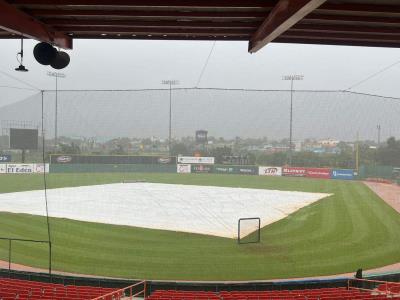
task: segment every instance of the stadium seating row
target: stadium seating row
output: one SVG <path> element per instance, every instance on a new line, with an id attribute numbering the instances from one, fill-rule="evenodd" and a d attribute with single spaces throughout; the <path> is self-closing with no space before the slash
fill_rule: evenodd
<path id="1" fill-rule="evenodd" d="M 362 291 L 357 289 L 335 288 L 323 288 L 321 289 L 287 290 L 259 291 L 223 291 L 218 293 L 199 291 L 184 291 L 162 290 L 157 290 L 149 296 L 148 300 L 228 300 L 281 300 L 285 299 L 298 300 L 350 300 L 354 299 L 359 300 L 376 300 L 387 299 L 385 295 L 374 292 Z"/>
<path id="2" fill-rule="evenodd" d="M 32 300 L 37 299 L 50 300 L 86 300 L 95 298 L 106 294 L 116 290 L 115 289 L 89 286 L 70 286 L 72 285 L 65 286 L 61 284 L 46 283 L 16 279 L 0 278 L 0 300 Z"/>

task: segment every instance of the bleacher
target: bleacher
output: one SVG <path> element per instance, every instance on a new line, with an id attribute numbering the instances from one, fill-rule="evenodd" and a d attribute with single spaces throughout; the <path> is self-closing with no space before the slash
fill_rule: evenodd
<path id="1" fill-rule="evenodd" d="M 359 300 L 376 300 L 387 299 L 386 295 L 377 292 L 363 291 L 357 289 L 337 288 L 322 288 L 320 289 L 286 290 L 258 291 L 226 291 L 216 292 L 194 291 L 157 290 L 148 297 L 148 300 L 350 300 L 354 299 Z"/>
<path id="2" fill-rule="evenodd" d="M 116 289 L 88 286 L 79 286 L 69 285 L 65 286 L 61 284 L 46 283 L 33 281 L 14 279 L 0 278 L 0 300 L 34 300 L 38 299 L 51 300 L 84 300 L 93 299 L 114 291 Z"/>

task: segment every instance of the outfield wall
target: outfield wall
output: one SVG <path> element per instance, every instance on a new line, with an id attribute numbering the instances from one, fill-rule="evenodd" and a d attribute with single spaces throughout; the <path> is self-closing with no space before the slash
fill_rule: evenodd
<path id="1" fill-rule="evenodd" d="M 178 164 L 176 169 L 177 173 L 203 173 L 248 175 L 269 176 L 279 176 L 300 177 L 326 179 L 330 179 L 351 180 L 355 179 L 355 174 L 354 170 L 348 169 L 315 168 L 291 167 L 260 166 L 246 166 L 224 165 L 184 164 Z"/>
<path id="2" fill-rule="evenodd" d="M 50 173 L 95 173 L 118 172 L 135 172 L 139 173 L 143 172 L 156 173 L 176 173 L 176 165 L 172 165 L 168 164 L 165 165 L 161 164 L 90 164 L 84 163 L 86 164 L 50 164 Z"/>

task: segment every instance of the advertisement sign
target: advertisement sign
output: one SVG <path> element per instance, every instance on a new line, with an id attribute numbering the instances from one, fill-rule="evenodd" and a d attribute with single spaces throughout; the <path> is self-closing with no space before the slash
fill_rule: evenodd
<path id="1" fill-rule="evenodd" d="M 238 174 L 257 175 L 258 173 L 258 167 L 254 166 L 214 166 L 213 171 L 214 173 L 221 174 Z"/>
<path id="2" fill-rule="evenodd" d="M 2 174 L 6 173 L 7 169 L 7 165 L 5 164 L 0 164 L 0 174 Z"/>
<path id="3" fill-rule="evenodd" d="M 237 167 L 238 174 L 256 175 L 258 174 L 258 167 L 252 166 L 247 166 L 249 167 L 243 166 L 239 166 L 241 167 Z"/>
<path id="4" fill-rule="evenodd" d="M 306 168 L 296 167 L 283 167 L 282 170 L 282 175 L 285 176 L 291 176 L 302 177 L 306 176 Z"/>
<path id="5" fill-rule="evenodd" d="M 331 178 L 334 179 L 349 180 L 353 180 L 354 178 L 354 170 L 348 169 L 333 169 L 331 173 Z"/>
<path id="6" fill-rule="evenodd" d="M 191 172 L 194 173 L 211 173 L 213 170 L 211 165 L 191 165 Z"/>
<path id="7" fill-rule="evenodd" d="M 261 176 L 282 176 L 282 168 L 280 167 L 269 167 L 261 166 L 260 165 L 258 174 Z"/>
<path id="8" fill-rule="evenodd" d="M 200 157 L 184 156 L 180 156 L 177 158 L 177 162 L 179 163 L 186 164 L 214 164 L 215 162 L 215 158 L 213 157 Z"/>
<path id="9" fill-rule="evenodd" d="M 145 156 L 123 155 L 79 155 L 61 154 L 56 155 L 51 155 L 50 160 L 50 164 L 176 164 L 176 158 L 168 156 Z"/>
<path id="10" fill-rule="evenodd" d="M 186 174 L 191 173 L 191 165 L 189 164 L 177 164 L 177 173 Z"/>
<path id="11" fill-rule="evenodd" d="M 331 179 L 331 169 L 327 168 L 306 168 L 306 177 L 315 178 Z"/>
<path id="12" fill-rule="evenodd" d="M 6 170 L 7 168 L 7 173 L 18 174 L 30 174 L 34 173 L 34 164 L 7 164 Z"/>
<path id="13" fill-rule="evenodd" d="M 43 172 L 49 173 L 49 164 L 34 164 L 34 173 L 45 173 Z"/>
<path id="14" fill-rule="evenodd" d="M 11 162 L 11 155 L 6 155 L 0 154 L 0 163 L 9 162 Z"/>

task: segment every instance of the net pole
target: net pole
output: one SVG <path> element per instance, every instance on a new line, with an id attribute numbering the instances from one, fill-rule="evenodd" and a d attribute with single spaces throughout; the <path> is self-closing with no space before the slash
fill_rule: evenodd
<path id="1" fill-rule="evenodd" d="M 49 274 L 51 280 L 52 268 L 52 255 L 51 238 L 50 223 L 48 209 L 47 188 L 46 168 L 45 161 L 45 145 L 44 124 L 44 92 L 42 89 L 41 94 L 41 117 L 42 147 L 42 161 L 44 170 L 43 174 L 44 194 L 45 199 L 46 217 L 47 231 L 49 246 Z"/>

